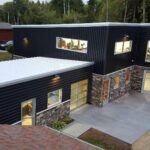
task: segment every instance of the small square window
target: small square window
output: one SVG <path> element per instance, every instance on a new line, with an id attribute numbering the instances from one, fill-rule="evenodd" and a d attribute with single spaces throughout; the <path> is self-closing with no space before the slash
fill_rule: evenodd
<path id="1" fill-rule="evenodd" d="M 48 106 L 50 106 L 54 104 L 60 103 L 62 100 L 62 89 L 57 89 L 59 90 L 53 91 L 48 93 Z"/>
<path id="2" fill-rule="evenodd" d="M 132 46 L 132 41 L 123 41 L 119 42 L 116 42 L 115 45 L 115 49 L 114 53 L 115 55 L 124 53 L 131 52 Z"/>

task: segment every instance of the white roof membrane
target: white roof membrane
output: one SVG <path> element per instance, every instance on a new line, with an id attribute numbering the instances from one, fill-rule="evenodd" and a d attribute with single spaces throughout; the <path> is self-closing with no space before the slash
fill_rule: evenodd
<path id="1" fill-rule="evenodd" d="M 1 69 L 0 76 L 0 88 L 3 87 L 11 85 L 28 81 L 41 78 L 44 77 L 53 75 L 57 75 L 57 74 L 73 70 L 82 68 L 93 65 L 95 63 L 93 62 L 88 62 L 72 60 L 59 59 L 42 57 L 34 57 L 32 58 L 27 58 L 15 60 L 0 62 L 0 71 Z"/>
<path id="2" fill-rule="evenodd" d="M 112 22 L 103 22 L 99 23 L 80 23 L 64 24 L 43 24 L 37 25 L 39 24 L 33 25 L 14 25 L 11 27 L 16 28 L 63 28 L 78 27 L 101 27 L 105 26 L 103 27 L 108 26 L 137 26 L 146 25 L 150 25 L 150 23 L 128 23 Z"/>

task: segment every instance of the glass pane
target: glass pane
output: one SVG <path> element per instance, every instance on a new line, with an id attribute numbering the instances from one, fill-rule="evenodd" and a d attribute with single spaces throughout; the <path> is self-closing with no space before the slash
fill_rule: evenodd
<path id="1" fill-rule="evenodd" d="M 88 41 L 78 39 L 74 39 L 68 38 L 57 37 L 56 40 L 56 45 L 57 43 L 56 47 L 62 49 L 66 50 L 70 50 L 83 53 L 87 53 L 88 43 Z"/>
<path id="2" fill-rule="evenodd" d="M 125 41 L 124 44 L 123 52 L 127 52 L 131 51 L 132 45 L 132 41 Z"/>
<path id="3" fill-rule="evenodd" d="M 76 89 L 78 87 L 78 83 L 74 83 L 71 85 L 71 89 Z"/>
<path id="4" fill-rule="evenodd" d="M 78 83 L 81 85 L 86 85 L 88 82 L 88 80 L 83 80 Z"/>
<path id="5" fill-rule="evenodd" d="M 80 99 L 87 96 L 87 92 L 85 92 L 87 91 L 83 92 L 78 95 L 78 99 Z"/>
<path id="6" fill-rule="evenodd" d="M 62 92 L 62 90 L 60 89 L 49 93 L 48 94 L 48 106 L 56 103 L 61 102 Z"/>
<path id="7" fill-rule="evenodd" d="M 70 108 L 70 110 L 72 110 L 76 108 L 77 108 L 77 102 L 73 102 L 75 103 L 71 103 Z"/>
<path id="8" fill-rule="evenodd" d="M 116 42 L 115 45 L 115 52 L 113 53 L 118 54 L 122 53 L 123 49 L 123 42 Z"/>
<path id="9" fill-rule="evenodd" d="M 33 110 L 32 104 L 33 106 L 32 101 L 27 101 L 29 102 L 23 102 L 22 105 L 22 109 L 21 107 L 22 111 L 22 125 L 32 125 Z"/>
<path id="10" fill-rule="evenodd" d="M 148 45 L 147 48 L 145 61 L 148 62 L 150 62 L 150 41 L 148 41 Z"/>
<path id="11" fill-rule="evenodd" d="M 146 73 L 144 85 L 144 90 L 146 91 L 150 91 L 150 73 Z"/>
<path id="12" fill-rule="evenodd" d="M 86 97 L 82 97 L 84 98 L 79 99 L 78 103 L 78 107 L 84 104 L 86 104 L 87 100 L 87 98 Z"/>
<path id="13" fill-rule="evenodd" d="M 86 88 L 88 87 L 87 84 L 85 86 L 84 84 L 81 88 L 82 92 L 83 91 L 89 90 Z"/>
<path id="14" fill-rule="evenodd" d="M 77 101 L 78 97 L 79 96 L 75 95 L 71 97 L 71 102 L 76 101 Z"/>

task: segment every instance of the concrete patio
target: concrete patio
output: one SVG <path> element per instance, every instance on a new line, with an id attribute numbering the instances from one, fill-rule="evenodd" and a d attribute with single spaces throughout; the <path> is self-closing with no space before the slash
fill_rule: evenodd
<path id="1" fill-rule="evenodd" d="M 102 108 L 99 108 L 92 105 L 84 105 L 84 106 L 73 111 L 71 113 L 72 118 L 76 120 L 69 126 L 69 127 L 64 130 L 64 132 L 75 136 L 77 137 L 90 128 L 95 128 L 108 134 L 118 138 L 130 144 L 132 144 L 138 139 L 146 132 L 150 129 L 150 94 L 132 93 L 128 95 L 126 95 L 115 102 L 109 103 Z"/>

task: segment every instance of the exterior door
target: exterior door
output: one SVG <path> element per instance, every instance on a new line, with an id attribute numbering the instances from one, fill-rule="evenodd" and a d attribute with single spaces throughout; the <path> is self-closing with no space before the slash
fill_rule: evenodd
<path id="1" fill-rule="evenodd" d="M 87 99 L 88 85 L 88 80 L 83 80 L 72 84 L 71 87 L 71 104 L 70 109 L 72 110 L 77 108 L 87 103 Z"/>
<path id="2" fill-rule="evenodd" d="M 35 125 L 35 114 L 36 110 L 35 112 L 36 106 L 36 99 L 32 99 L 21 103 L 21 121 L 22 125 Z"/>
<path id="3" fill-rule="evenodd" d="M 143 85 L 142 90 L 143 93 L 150 93 L 150 71 L 144 71 Z"/>

